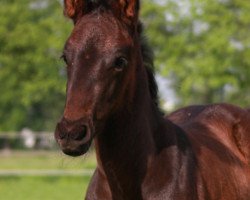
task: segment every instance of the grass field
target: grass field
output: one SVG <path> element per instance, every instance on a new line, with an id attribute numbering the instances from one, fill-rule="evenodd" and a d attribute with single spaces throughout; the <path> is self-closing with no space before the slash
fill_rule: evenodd
<path id="1" fill-rule="evenodd" d="M 72 158 L 65 156 L 59 152 L 40 152 L 36 153 L 32 152 L 13 152 L 6 154 L 0 153 L 0 172 L 17 170 L 21 172 L 19 175 L 5 176 L 0 176 L 0 200 L 70 200 L 80 200 L 84 199 L 85 194 L 91 175 L 92 174 L 84 175 L 79 174 L 72 176 L 65 175 L 65 176 L 60 175 L 60 176 L 51 174 L 47 175 L 34 175 L 28 176 L 22 174 L 22 171 L 37 170 L 35 171 L 44 170 L 72 171 L 93 170 L 96 164 L 94 155 L 92 152 L 86 156 L 78 158 Z"/>
<path id="2" fill-rule="evenodd" d="M 0 178 L 0 199 L 3 200 L 83 200 L 85 193 L 90 177 L 48 177 L 34 177 L 36 176 L 28 177 L 24 177 L 8 177 Z"/>
<path id="3" fill-rule="evenodd" d="M 25 170 L 30 169 L 61 169 L 65 170 L 80 169 L 93 169 L 96 165 L 94 153 L 89 153 L 81 157 L 74 158 L 65 155 L 59 151 L 52 152 L 46 151 L 31 152 L 29 151 L 13 151 L 15 152 L 4 153 L 0 153 L 0 170 L 7 169 L 21 169 Z"/>

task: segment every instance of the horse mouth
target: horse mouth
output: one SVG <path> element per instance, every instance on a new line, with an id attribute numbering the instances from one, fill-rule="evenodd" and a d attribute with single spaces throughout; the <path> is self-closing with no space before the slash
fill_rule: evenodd
<path id="1" fill-rule="evenodd" d="M 69 156 L 73 157 L 77 157 L 85 154 L 89 149 L 91 145 L 91 141 L 88 142 L 84 144 L 82 144 L 78 146 L 73 145 L 69 145 L 65 146 L 65 147 L 59 144 L 61 149 L 63 153 Z"/>

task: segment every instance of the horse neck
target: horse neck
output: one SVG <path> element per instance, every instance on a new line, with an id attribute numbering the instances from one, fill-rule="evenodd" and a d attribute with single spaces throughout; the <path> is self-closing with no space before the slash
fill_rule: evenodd
<path id="1" fill-rule="evenodd" d="M 134 198 L 135 193 L 139 195 L 140 186 L 146 173 L 148 160 L 150 156 L 155 154 L 161 147 L 162 143 L 160 139 L 161 135 L 157 136 L 158 131 L 164 128 L 166 123 L 152 99 L 149 93 L 145 69 L 141 66 L 138 71 L 137 76 L 137 84 L 134 101 L 129 110 L 126 107 L 117 114 L 109 119 L 106 124 L 102 133 L 98 134 L 95 140 L 95 145 L 98 163 L 98 168 L 103 174 L 107 176 L 111 189 L 115 187 L 114 191 L 118 192 L 117 196 L 121 196 L 124 191 L 127 195 L 130 191 Z M 166 141 L 170 142 L 173 141 L 171 134 L 167 137 L 165 133 L 162 138 L 168 137 Z M 137 199 L 142 199 L 138 195 Z"/>
<path id="2" fill-rule="evenodd" d="M 152 134 L 153 130 L 157 125 L 157 116 L 159 115 L 157 109 L 152 101 L 148 90 L 144 89 L 147 88 L 145 74 L 143 71 L 143 76 L 138 75 L 137 80 L 137 85 L 135 93 L 134 101 L 128 106 L 124 105 L 122 109 L 111 117 L 106 121 L 105 126 L 102 132 L 98 135 L 96 139 L 97 148 L 101 151 L 96 153 L 100 154 L 100 158 L 105 155 L 109 157 L 109 160 L 116 159 L 114 158 L 119 156 L 126 157 L 132 159 L 138 156 L 142 153 L 145 153 L 145 146 L 147 146 L 147 151 L 151 151 L 151 148 L 153 148 L 152 138 Z"/>

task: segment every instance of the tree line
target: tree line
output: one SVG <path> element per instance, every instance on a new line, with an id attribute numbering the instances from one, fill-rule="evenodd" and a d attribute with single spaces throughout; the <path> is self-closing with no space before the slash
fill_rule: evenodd
<path id="1" fill-rule="evenodd" d="M 164 1 L 142 0 L 141 15 L 147 37 L 155 53 L 155 65 L 157 72 L 171 81 L 171 85 L 178 98 L 177 107 L 193 104 L 224 102 L 233 103 L 245 107 L 250 105 L 250 11 L 250 3 L 245 0 L 181 0 L 177 1 L 169 0 Z M 0 131 L 18 131 L 27 126 L 35 131 L 48 130 L 53 130 L 56 122 L 62 113 L 65 99 L 66 73 L 64 64 L 60 59 L 63 46 L 72 28 L 72 23 L 62 15 L 62 1 L 34 0 L 2 0 L 0 8 Z"/>

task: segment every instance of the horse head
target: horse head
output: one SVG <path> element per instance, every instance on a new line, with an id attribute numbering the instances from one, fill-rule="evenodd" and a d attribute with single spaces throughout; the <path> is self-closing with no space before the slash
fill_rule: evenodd
<path id="1" fill-rule="evenodd" d="M 140 62 L 140 55 L 138 39 L 138 16 L 139 4 L 137 0 L 102 0 L 96 1 L 92 0 L 64 0 L 64 11 L 65 15 L 73 20 L 74 24 L 73 31 L 66 42 L 62 56 L 67 66 L 67 80 L 66 102 L 63 116 L 61 120 L 57 125 L 55 133 L 55 137 L 60 147 L 64 153 L 73 156 L 78 156 L 84 154 L 89 148 L 92 140 L 97 133 L 101 132 L 106 120 L 112 115 L 127 106 L 133 101 L 135 89 L 137 63 Z"/>

